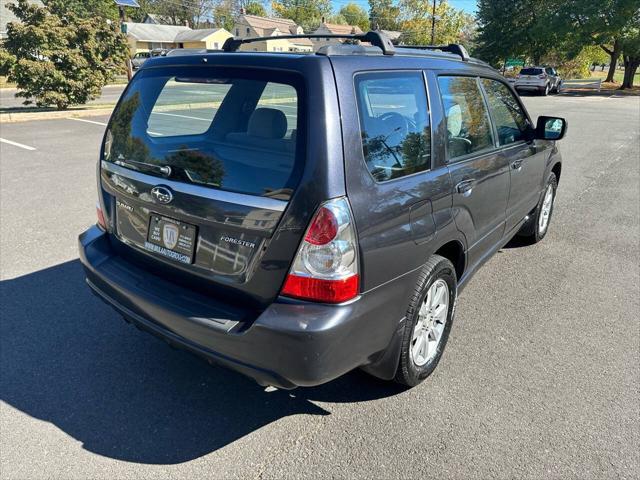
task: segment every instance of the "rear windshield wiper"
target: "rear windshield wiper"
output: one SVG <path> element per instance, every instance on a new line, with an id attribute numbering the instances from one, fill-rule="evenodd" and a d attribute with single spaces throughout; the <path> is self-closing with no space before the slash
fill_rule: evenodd
<path id="1" fill-rule="evenodd" d="M 126 166 L 128 164 L 133 166 L 141 170 L 145 171 L 149 171 L 162 174 L 167 177 L 171 175 L 171 166 L 164 166 L 142 162 L 132 160 L 128 159 L 119 159 L 114 163 L 125 164 L 122 166 Z"/>

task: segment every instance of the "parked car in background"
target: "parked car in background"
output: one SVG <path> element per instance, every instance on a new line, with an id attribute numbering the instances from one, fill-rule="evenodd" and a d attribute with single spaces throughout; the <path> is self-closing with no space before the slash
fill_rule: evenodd
<path id="1" fill-rule="evenodd" d="M 151 57 L 151 53 L 147 51 L 148 52 L 138 52 L 133 56 L 132 61 L 132 66 L 133 70 L 136 70 L 141 67 L 144 62 L 149 58 Z"/>
<path id="2" fill-rule="evenodd" d="M 238 47 L 255 39 L 228 39 L 223 52 L 150 58 L 130 82 L 106 128 L 98 166 L 97 224 L 79 236 L 80 255 L 90 289 L 129 321 L 177 346 L 255 378 L 260 384 L 288 388 L 321 384 L 359 367 L 376 376 L 410 386 L 418 385 L 437 367 L 451 330 L 457 297 L 474 273 L 516 234 L 538 243 L 548 231 L 561 170 L 561 158 L 557 144 L 567 129 L 563 118 L 539 117 L 536 125 L 513 90 L 496 70 L 468 56 L 461 46 L 407 48 L 395 47 L 380 33 L 344 37 L 373 45 L 325 45 L 314 54 L 238 52 Z"/>
<path id="3" fill-rule="evenodd" d="M 143 52 L 137 52 L 132 59 L 132 67 L 135 71 L 140 68 L 144 62 L 150 58 L 160 56 L 166 56 L 170 50 L 166 49 L 152 49 L 154 50 Z"/>
<path id="4" fill-rule="evenodd" d="M 557 93 L 561 84 L 561 78 L 555 69 L 551 67 L 527 67 L 522 69 L 516 77 L 514 87 L 519 91 L 536 91 L 546 96 L 550 93 Z"/>

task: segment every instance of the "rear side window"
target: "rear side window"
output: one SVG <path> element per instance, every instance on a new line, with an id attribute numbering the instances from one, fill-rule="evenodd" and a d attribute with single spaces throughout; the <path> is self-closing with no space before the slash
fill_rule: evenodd
<path id="1" fill-rule="evenodd" d="M 427 99 L 422 72 L 381 72 L 356 75 L 355 81 L 364 157 L 368 169 L 377 182 L 381 182 L 405 176 L 428 169 L 430 164 L 431 140 Z"/>
<path id="2" fill-rule="evenodd" d="M 170 166 L 170 179 L 229 191 L 288 199 L 298 182 L 304 161 L 304 147 L 298 122 L 303 112 L 303 79 L 293 74 L 218 68 L 171 67 L 141 71 L 135 77 L 112 117 L 107 131 L 103 158 L 126 167 L 162 177 L 158 166 Z"/>
<path id="3" fill-rule="evenodd" d="M 476 78 L 470 77 L 455 77 L 443 76 L 438 78 L 438 82 L 446 119 L 447 129 L 447 155 L 449 159 L 455 158 L 483 150 L 493 146 L 493 139 L 491 125 L 485 103 Z"/>
<path id="4" fill-rule="evenodd" d="M 527 127 L 527 118 L 517 101 L 507 86 L 497 80 L 483 79 L 481 81 L 486 93 L 489 106 L 498 135 L 498 140 L 500 145 L 507 145 L 525 139 L 525 134 Z"/>
<path id="5" fill-rule="evenodd" d="M 520 72 L 521 75 L 539 75 L 543 73 L 543 70 L 540 68 L 523 68 Z"/>

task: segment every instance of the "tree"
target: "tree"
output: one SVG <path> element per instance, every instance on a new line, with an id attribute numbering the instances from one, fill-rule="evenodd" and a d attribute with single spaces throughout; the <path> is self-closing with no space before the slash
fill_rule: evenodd
<path id="1" fill-rule="evenodd" d="M 632 27 L 634 22 L 638 21 L 638 14 L 639 4 L 638 0 L 601 0 L 595 1 L 573 0 L 567 0 L 560 3 L 557 14 L 552 20 L 554 29 L 559 31 L 565 42 L 567 49 L 577 51 L 586 46 L 595 45 L 599 47 L 609 55 L 609 71 L 605 81 L 613 82 L 618 59 L 622 52 L 622 44 L 621 37 L 625 29 Z"/>
<path id="2" fill-rule="evenodd" d="M 307 32 L 313 31 L 320 25 L 322 17 L 327 17 L 332 13 L 331 0 L 274 0 L 272 3 L 272 9 L 276 16 L 293 20 Z"/>
<path id="3" fill-rule="evenodd" d="M 58 2 L 42 7 L 30 3 L 26 0 L 18 0 L 17 4 L 6 5 L 22 22 L 9 22 L 4 47 L 6 51 L 4 63 L 8 65 L 8 80 L 17 83 L 18 96 L 26 98 L 24 104 L 30 104 L 33 100 L 37 106 L 55 105 L 60 110 L 74 104 L 83 104 L 99 95 L 103 86 L 112 79 L 129 54 L 126 38 L 117 28 L 114 22 L 99 16 L 81 18 L 72 11 L 63 12 Z"/>
<path id="4" fill-rule="evenodd" d="M 339 12 L 339 16 L 343 17 L 345 21 L 348 25 L 356 26 L 360 27 L 361 30 L 367 32 L 370 28 L 370 23 L 369 18 L 367 12 L 363 8 L 358 5 L 354 3 L 348 3 L 341 8 Z"/>
<path id="5" fill-rule="evenodd" d="M 212 9 L 213 24 L 218 28 L 224 28 L 230 32 L 233 32 L 233 28 L 235 24 L 235 20 L 240 10 L 240 4 L 239 0 L 215 0 Z"/>
<path id="6" fill-rule="evenodd" d="M 431 29 L 433 17 L 432 3 L 422 0 L 400 0 L 400 7 L 402 20 L 400 29 L 404 32 L 402 39 L 405 44 L 431 44 Z M 434 44 L 461 43 L 468 40 L 468 32 L 474 28 L 474 18 L 461 10 L 454 9 L 446 0 L 441 0 L 436 6 L 436 15 Z"/>
<path id="7" fill-rule="evenodd" d="M 478 23 L 478 47 L 474 54 L 494 64 L 509 57 L 526 57 L 532 59 L 534 64 L 539 64 L 541 58 L 555 47 L 558 43 L 558 33 L 554 26 L 553 18 L 557 16 L 558 5 L 562 0 L 478 0 L 478 10 L 476 19 Z"/>
<path id="8" fill-rule="evenodd" d="M 621 39 L 623 60 L 625 69 L 623 82 L 620 89 L 633 88 L 633 79 L 640 65 L 640 27 L 637 26 L 640 25 L 640 11 L 636 18 L 637 21 L 633 22 L 634 26 L 630 27 L 624 31 Z"/>
<path id="9" fill-rule="evenodd" d="M 370 24 L 373 29 L 379 29 L 396 31 L 400 29 L 399 21 L 400 13 L 400 8 L 394 4 L 393 0 L 368 0 L 369 6 L 369 18 Z"/>
<path id="10" fill-rule="evenodd" d="M 256 1 L 250 1 L 244 7 L 247 14 L 265 17 L 267 16 L 267 12 L 263 4 Z"/>

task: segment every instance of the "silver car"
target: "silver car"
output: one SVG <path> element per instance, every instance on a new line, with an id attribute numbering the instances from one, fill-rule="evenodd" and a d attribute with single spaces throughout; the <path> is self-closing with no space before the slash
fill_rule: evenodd
<path id="1" fill-rule="evenodd" d="M 546 96 L 551 92 L 557 93 L 560 87 L 562 81 L 559 75 L 553 67 L 528 67 L 522 69 L 516 78 L 514 86 L 517 91 L 536 91 Z"/>

